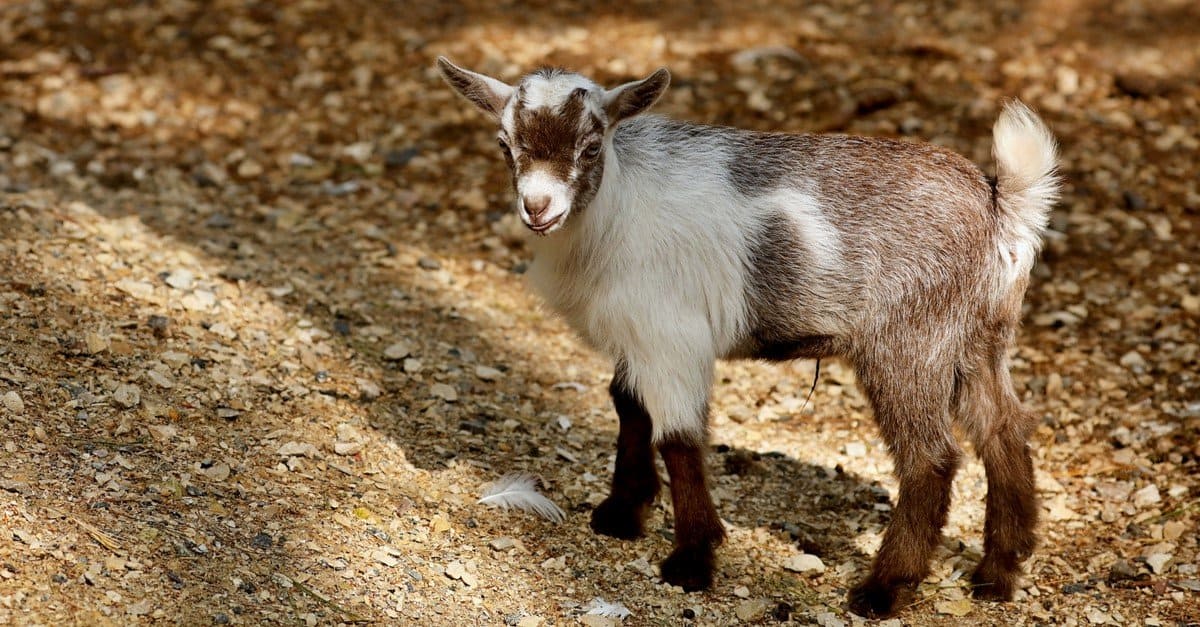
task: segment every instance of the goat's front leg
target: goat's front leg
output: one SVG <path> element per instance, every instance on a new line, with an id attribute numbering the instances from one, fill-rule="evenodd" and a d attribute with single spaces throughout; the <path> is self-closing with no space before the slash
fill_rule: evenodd
<path id="1" fill-rule="evenodd" d="M 674 515 L 675 547 L 672 553 L 661 565 L 661 573 L 664 581 L 690 591 L 705 589 L 711 586 L 715 559 L 715 550 L 724 540 L 725 532 L 710 495 L 706 477 L 704 454 L 706 445 L 703 436 L 692 437 L 673 434 L 666 437 L 657 444 L 669 474 Z"/>
<path id="2" fill-rule="evenodd" d="M 641 401 L 628 383 L 623 365 L 619 363 L 609 389 L 619 420 L 619 430 L 616 461 L 610 496 L 600 503 L 592 513 L 591 526 L 596 533 L 624 539 L 641 537 L 646 513 L 659 491 L 659 482 L 653 456 L 651 419 Z"/>

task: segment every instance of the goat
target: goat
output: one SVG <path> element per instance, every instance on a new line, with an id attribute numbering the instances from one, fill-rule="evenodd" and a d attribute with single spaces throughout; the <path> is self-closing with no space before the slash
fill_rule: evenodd
<path id="1" fill-rule="evenodd" d="M 1055 140 L 1040 119 L 1020 102 L 1007 103 L 994 127 L 995 180 L 959 154 L 935 146 L 881 138 L 753 132 L 642 115 L 665 92 L 671 77 L 666 69 L 609 90 L 578 74 L 556 69 L 538 70 L 514 85 L 455 66 L 443 57 L 437 63 L 447 84 L 499 123 L 498 145 L 512 172 L 519 216 L 534 234 L 528 280 L 586 342 L 616 362 L 610 391 L 620 425 L 611 493 L 592 512 L 591 527 L 598 533 L 625 539 L 642 536 L 644 518 L 659 490 L 653 450 L 662 454 L 669 477 L 676 533 L 674 550 L 661 565 L 662 580 L 693 592 L 712 583 L 715 549 L 726 535 L 709 493 L 704 465 L 709 399 L 716 358 L 781 360 L 841 357 L 851 364 L 893 458 L 900 486 L 898 500 L 870 574 L 849 593 L 849 608 L 859 615 L 888 617 L 906 604 L 923 577 L 946 520 L 951 484 L 962 455 L 951 425 L 960 424 L 984 462 L 988 482 L 984 557 L 972 576 L 976 598 L 1010 600 L 1022 562 L 1034 549 L 1038 507 L 1027 440 L 1036 421 L 1021 405 L 1010 379 L 1006 350 L 1012 346 L 1031 269 L 1058 189 Z"/>

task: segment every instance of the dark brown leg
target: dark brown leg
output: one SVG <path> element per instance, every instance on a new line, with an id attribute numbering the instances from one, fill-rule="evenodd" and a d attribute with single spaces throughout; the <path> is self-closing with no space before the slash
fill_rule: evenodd
<path id="1" fill-rule="evenodd" d="M 709 493 L 706 477 L 703 442 L 672 435 L 658 444 L 658 450 L 662 455 L 669 474 L 674 513 L 675 547 L 672 553 L 661 565 L 663 581 L 690 591 L 706 589 L 712 584 L 715 548 L 724 540 L 725 532 Z"/>
<path id="2" fill-rule="evenodd" d="M 976 598 L 1002 601 L 1011 600 L 1022 561 L 1029 556 L 1036 544 L 1035 528 L 1037 523 L 1038 509 L 1031 456 L 1026 444 L 1028 436 L 1034 425 L 1033 417 L 1020 406 L 1006 371 L 996 375 L 994 390 L 998 412 L 992 417 L 996 428 L 982 441 L 976 441 L 976 448 L 984 464 L 988 481 L 985 529 L 985 555 L 972 577 L 973 593 Z"/>
<path id="3" fill-rule="evenodd" d="M 879 618 L 890 616 L 910 602 L 915 588 L 927 576 L 929 559 L 940 538 L 949 508 L 951 484 L 961 456 L 960 450 L 952 435 L 948 413 L 953 376 L 947 372 L 943 380 L 933 373 L 916 377 L 914 361 L 888 370 L 859 369 L 860 379 L 872 402 L 881 433 L 892 452 L 900 484 L 899 497 L 870 575 L 849 593 L 850 610 L 864 617 Z"/>
<path id="4" fill-rule="evenodd" d="M 610 386 L 610 393 L 620 421 L 615 468 L 610 496 L 598 505 L 592 514 L 591 527 L 596 533 L 624 539 L 636 538 L 643 534 L 643 524 L 648 507 L 652 504 L 659 490 L 659 481 L 654 463 L 651 419 L 638 398 L 626 385 L 622 370 L 619 366 Z"/>

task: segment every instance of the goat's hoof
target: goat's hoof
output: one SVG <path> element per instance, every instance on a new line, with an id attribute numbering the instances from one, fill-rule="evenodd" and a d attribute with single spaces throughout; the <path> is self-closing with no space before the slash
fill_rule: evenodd
<path id="1" fill-rule="evenodd" d="M 680 587 L 689 592 L 697 591 L 709 588 L 712 584 L 714 565 L 714 552 L 712 548 L 706 547 L 679 547 L 660 565 L 662 578 L 666 583 Z"/>
<path id="2" fill-rule="evenodd" d="M 851 612 L 863 617 L 873 619 L 879 619 L 891 617 L 911 601 L 914 586 L 902 584 L 889 586 L 873 578 L 869 578 L 850 591 L 848 601 Z"/>
<path id="3" fill-rule="evenodd" d="M 1016 576 L 1014 572 L 1002 568 L 985 559 L 977 568 L 971 577 L 972 591 L 972 596 L 978 600 L 1003 602 L 1012 600 L 1015 589 Z"/>
<path id="4" fill-rule="evenodd" d="M 621 539 L 634 539 L 643 536 L 643 515 L 644 506 L 632 503 L 627 500 L 610 496 L 600 503 L 592 512 L 590 526 L 596 533 Z"/>

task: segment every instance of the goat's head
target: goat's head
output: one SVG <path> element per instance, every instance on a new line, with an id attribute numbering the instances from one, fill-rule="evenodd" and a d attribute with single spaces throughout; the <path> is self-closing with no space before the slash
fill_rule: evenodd
<path id="1" fill-rule="evenodd" d="M 606 151 L 611 147 L 611 131 L 623 120 L 647 110 L 669 85 L 670 75 L 664 67 L 644 79 L 606 90 L 581 75 L 556 69 L 540 70 L 524 77 L 515 87 L 488 76 L 462 69 L 441 56 L 438 60 L 439 69 L 450 86 L 499 123 L 498 144 L 511 170 L 518 197 L 518 213 L 528 228 L 540 234 L 547 234 L 561 228 L 572 213 L 588 206 L 599 188 L 603 175 Z"/>

